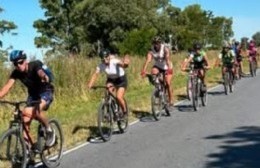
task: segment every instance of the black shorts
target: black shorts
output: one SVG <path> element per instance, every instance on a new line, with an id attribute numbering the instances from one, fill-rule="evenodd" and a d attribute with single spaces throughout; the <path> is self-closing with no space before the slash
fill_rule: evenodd
<path id="1" fill-rule="evenodd" d="M 116 78 L 107 78 L 106 84 L 107 83 L 111 83 L 116 87 L 118 88 L 121 87 L 127 88 L 128 83 L 126 75 L 124 75 L 124 76 Z"/>
<path id="2" fill-rule="evenodd" d="M 166 72 L 167 71 L 161 68 L 159 68 L 159 67 L 154 65 L 153 68 L 157 68 L 159 71 L 159 73 L 161 73 L 165 74 Z"/>

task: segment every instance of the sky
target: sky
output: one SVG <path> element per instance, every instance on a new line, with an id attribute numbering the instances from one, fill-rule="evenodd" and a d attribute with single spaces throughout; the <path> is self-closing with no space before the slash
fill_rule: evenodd
<path id="1" fill-rule="evenodd" d="M 15 36 L 5 33 L 4 35 L 0 35 L 0 38 L 3 42 L 3 49 L 5 49 L 9 46 L 12 45 L 14 49 L 19 49 L 23 50 L 30 56 L 35 56 L 41 59 L 43 54 L 43 49 L 37 49 L 34 45 L 34 37 L 41 35 L 35 31 L 37 30 L 33 28 L 33 23 L 35 20 L 44 18 L 44 11 L 40 7 L 39 0 L 0 0 L 0 5 L 4 10 L 4 12 L 0 13 L 0 20 L 6 20 L 13 21 L 19 28 L 13 31 L 14 32 L 19 34 Z M 209 10 L 213 12 L 214 16 L 223 16 L 228 18 L 233 17 L 233 24 L 234 38 L 238 40 L 242 37 L 247 37 L 251 38 L 256 32 L 260 31 L 260 1 L 258 0 L 170 0 L 173 5 L 182 9 L 189 5 L 196 4 L 194 3 L 200 4 L 203 10 Z"/>

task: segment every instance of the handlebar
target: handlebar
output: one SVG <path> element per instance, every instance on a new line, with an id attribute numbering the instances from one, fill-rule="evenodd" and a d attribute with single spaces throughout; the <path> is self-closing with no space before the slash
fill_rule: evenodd
<path id="1" fill-rule="evenodd" d="M 8 104 L 13 106 L 18 107 L 22 104 L 26 104 L 29 102 L 27 101 L 14 101 L 0 100 L 0 104 Z M 41 100 L 37 100 L 35 101 L 31 101 L 30 103 L 34 105 L 37 105 L 41 103 Z"/>

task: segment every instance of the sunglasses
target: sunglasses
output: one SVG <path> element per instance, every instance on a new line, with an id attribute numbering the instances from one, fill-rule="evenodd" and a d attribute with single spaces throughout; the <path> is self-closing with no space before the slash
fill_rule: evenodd
<path id="1" fill-rule="evenodd" d="M 18 61 L 13 63 L 15 67 L 16 66 L 17 68 L 18 65 L 22 65 L 24 62 L 24 60 L 20 60 L 22 61 Z"/>

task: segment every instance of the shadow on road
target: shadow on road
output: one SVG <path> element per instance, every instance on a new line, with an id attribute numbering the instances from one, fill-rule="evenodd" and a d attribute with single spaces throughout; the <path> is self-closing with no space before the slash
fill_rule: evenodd
<path id="1" fill-rule="evenodd" d="M 207 92 L 208 94 L 213 96 L 224 95 L 225 94 L 224 90 L 222 91 L 209 91 Z"/>
<path id="2" fill-rule="evenodd" d="M 155 122 L 154 118 L 151 113 L 151 112 L 136 110 L 132 110 L 133 115 L 137 118 L 142 122 Z"/>
<path id="3" fill-rule="evenodd" d="M 175 108 L 180 112 L 194 112 L 194 109 L 192 105 L 190 104 L 179 104 L 181 105 L 176 105 Z"/>
<path id="4" fill-rule="evenodd" d="M 238 128 L 233 132 L 227 134 L 219 135 L 213 135 L 205 138 L 205 139 L 210 140 L 215 140 L 222 141 L 222 145 L 220 146 L 221 152 L 218 152 L 210 154 L 207 156 L 213 161 L 206 163 L 205 167 L 210 168 L 259 168 L 260 166 L 260 158 L 259 160 L 260 152 L 260 127 L 251 126 L 247 126 L 245 127 L 240 127 Z"/>

